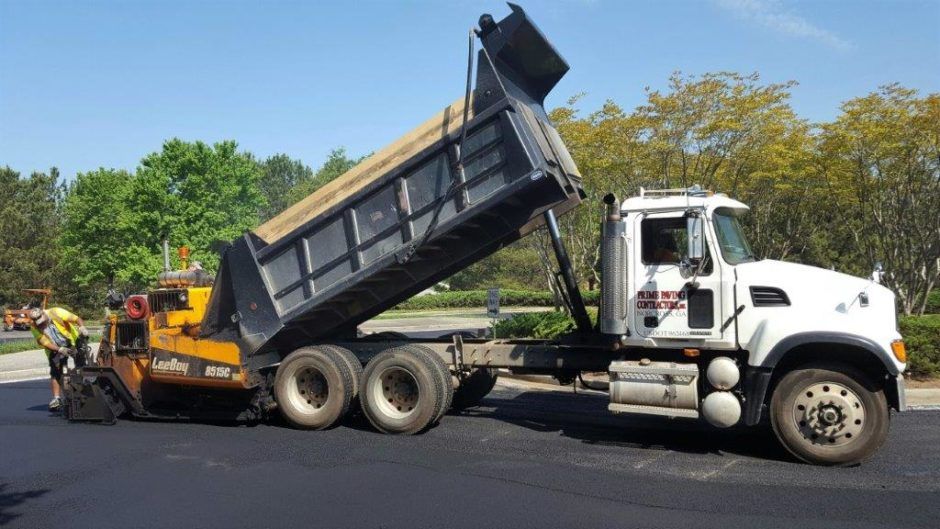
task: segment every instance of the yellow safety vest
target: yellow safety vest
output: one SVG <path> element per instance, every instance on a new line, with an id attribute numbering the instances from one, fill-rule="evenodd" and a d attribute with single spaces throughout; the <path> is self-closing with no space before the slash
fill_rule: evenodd
<path id="1" fill-rule="evenodd" d="M 80 333 L 79 328 L 77 324 L 79 320 L 77 316 L 66 310 L 58 307 L 55 307 L 44 311 L 49 318 L 51 324 L 55 326 L 62 336 L 69 340 L 73 344 L 78 340 Z M 51 350 L 52 340 L 33 324 L 31 324 L 31 331 L 37 342 L 46 349 L 47 355 Z"/>

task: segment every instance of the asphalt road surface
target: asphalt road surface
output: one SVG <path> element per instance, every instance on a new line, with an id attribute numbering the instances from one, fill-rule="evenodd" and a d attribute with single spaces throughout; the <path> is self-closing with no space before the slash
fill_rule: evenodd
<path id="1" fill-rule="evenodd" d="M 607 415 L 605 396 L 536 391 L 520 386 L 498 386 L 479 408 L 464 414 L 448 414 L 439 426 L 417 437 L 377 435 L 360 415 L 348 418 L 342 426 L 323 432 L 294 431 L 278 424 L 243 426 L 122 420 L 115 427 L 68 423 L 47 413 L 48 385 L 45 381 L 0 385 L 0 525 L 12 527 L 296 527 L 722 527 L 940 527 L 940 412 L 913 412 L 894 417 L 890 441 L 874 459 L 858 467 L 843 469 L 813 467 L 792 462 L 771 438 L 759 432 L 716 431 L 694 423 Z"/>

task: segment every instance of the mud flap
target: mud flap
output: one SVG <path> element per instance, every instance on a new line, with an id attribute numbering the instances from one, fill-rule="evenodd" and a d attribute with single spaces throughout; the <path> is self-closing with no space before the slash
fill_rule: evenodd
<path id="1" fill-rule="evenodd" d="M 82 422 L 94 422 L 111 425 L 125 410 L 123 403 L 109 394 L 107 388 L 108 380 L 95 376 L 83 376 L 80 369 L 79 372 L 70 373 L 64 377 L 63 392 L 65 400 L 64 412 L 66 417 L 69 421 Z"/>

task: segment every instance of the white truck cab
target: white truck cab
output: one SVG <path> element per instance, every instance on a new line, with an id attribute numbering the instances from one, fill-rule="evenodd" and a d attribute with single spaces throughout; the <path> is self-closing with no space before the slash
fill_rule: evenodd
<path id="1" fill-rule="evenodd" d="M 737 220 L 748 212 L 748 206 L 726 196 L 697 188 L 645 191 L 616 205 L 616 198 L 607 196 L 608 213 L 604 224 L 601 333 L 619 335 L 620 346 L 648 352 L 651 360 L 612 366 L 612 411 L 679 416 L 702 416 L 717 426 L 758 423 L 767 411 L 778 436 L 797 457 L 817 463 L 841 463 L 874 451 L 887 435 L 888 407 L 904 410 L 903 376 L 906 358 L 898 329 L 894 294 L 878 283 L 878 273 L 869 280 L 801 264 L 756 258 Z M 696 412 L 682 408 L 681 387 L 664 390 L 677 396 L 667 407 L 651 406 L 651 399 L 630 380 L 657 372 L 674 382 L 685 359 L 699 366 L 697 371 L 710 377 L 687 402 L 696 402 Z M 712 373 L 730 373 L 725 382 L 712 383 Z M 679 361 L 664 361 L 662 351 L 674 351 Z"/>

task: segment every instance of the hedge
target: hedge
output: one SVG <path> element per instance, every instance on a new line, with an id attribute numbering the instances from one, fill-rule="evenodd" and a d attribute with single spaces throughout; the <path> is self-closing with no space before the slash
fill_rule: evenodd
<path id="1" fill-rule="evenodd" d="M 908 356 L 908 373 L 916 378 L 940 377 L 940 313 L 930 315 L 901 317 L 899 321 L 900 331 L 904 339 Z M 574 321 L 566 314 L 562 312 L 521 313 L 509 319 L 498 322 L 496 326 L 496 336 L 500 338 L 527 338 L 551 339 L 574 329 Z M 592 317 L 596 318 L 596 312 L 592 310 Z"/>
<path id="2" fill-rule="evenodd" d="M 558 311 L 546 311 L 548 312 L 526 313 L 517 314 L 508 319 L 499 321 L 495 326 L 496 338 L 526 338 L 549 339 L 556 338 L 575 329 L 575 322 L 567 313 Z M 597 309 L 589 307 L 588 314 L 592 321 L 592 325 L 597 323 Z"/>
<path id="3" fill-rule="evenodd" d="M 940 314 L 940 289 L 933 289 L 928 295 L 927 303 L 925 309 L 925 314 Z"/>
<path id="4" fill-rule="evenodd" d="M 550 339 L 575 329 L 574 320 L 564 312 L 550 311 L 550 312 L 518 314 L 509 319 L 499 321 L 495 326 L 495 335 L 499 338 L 529 338 Z"/>
<path id="5" fill-rule="evenodd" d="M 472 290 L 470 291 L 450 291 L 414 297 L 396 306 L 395 310 L 411 310 L 457 308 L 485 308 L 488 294 L 486 290 Z M 554 306 L 554 298 L 551 292 L 544 291 L 500 290 L 500 306 Z M 586 304 L 596 305 L 599 297 L 599 291 L 588 291 L 582 293 Z"/>
<path id="6" fill-rule="evenodd" d="M 940 314 L 928 314 L 930 315 L 900 317 L 899 321 L 900 331 L 904 339 L 908 356 L 908 372 L 915 377 L 935 377 L 940 376 Z"/>

